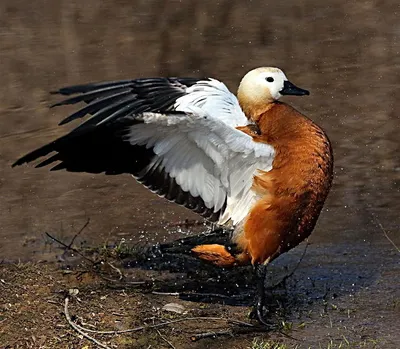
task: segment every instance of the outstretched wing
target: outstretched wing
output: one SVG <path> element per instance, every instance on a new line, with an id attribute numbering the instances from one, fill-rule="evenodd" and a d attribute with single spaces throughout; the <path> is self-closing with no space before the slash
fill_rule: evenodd
<path id="1" fill-rule="evenodd" d="M 235 225 L 246 216 L 254 201 L 256 195 L 251 189 L 257 170 L 270 171 L 275 151 L 269 145 L 253 141 L 252 137 L 236 129 L 237 126 L 246 126 L 248 122 L 235 96 L 231 94 L 223 83 L 213 79 L 203 80 L 171 78 L 155 78 L 86 85 L 64 88 L 57 92 L 64 94 L 82 93 L 57 104 L 73 104 L 81 101 L 88 102 L 87 106 L 62 121 L 66 123 L 87 114 L 93 115 L 68 134 L 22 157 L 14 165 L 32 161 L 55 152 L 37 165 L 39 167 L 57 163 L 51 170 L 65 169 L 70 171 L 113 174 L 130 173 L 151 190 L 170 200 L 187 207 L 209 219 L 223 224 L 230 221 Z"/>

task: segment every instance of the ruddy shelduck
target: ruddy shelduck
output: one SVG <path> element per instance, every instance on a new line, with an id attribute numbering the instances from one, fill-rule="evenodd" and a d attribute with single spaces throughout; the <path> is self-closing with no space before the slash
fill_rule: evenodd
<path id="1" fill-rule="evenodd" d="M 196 245 L 192 250 L 198 257 L 220 266 L 226 267 L 251 263 L 259 270 L 266 270 L 263 266 L 298 244 L 310 235 L 315 225 L 331 186 L 333 170 L 333 157 L 330 142 L 322 129 L 291 106 L 277 100 L 284 95 L 308 95 L 309 91 L 296 87 L 279 68 L 263 67 L 249 71 L 241 81 L 236 98 L 221 81 L 213 79 L 175 78 L 152 78 L 96 83 L 62 88 L 56 92 L 63 95 L 76 95 L 54 105 L 74 104 L 82 101 L 88 104 L 62 121 L 61 125 L 90 114 L 88 119 L 69 133 L 17 160 L 14 165 L 20 165 L 47 156 L 37 167 L 56 163 L 52 170 L 64 169 L 75 172 L 104 173 L 111 175 L 130 173 L 141 183 L 161 196 L 185 206 L 221 226 L 233 227 L 232 241 L 236 246 L 234 252 L 219 244 Z M 264 272 L 258 272 L 261 279 L 260 293 L 256 308 L 258 317 L 262 322 Z"/>

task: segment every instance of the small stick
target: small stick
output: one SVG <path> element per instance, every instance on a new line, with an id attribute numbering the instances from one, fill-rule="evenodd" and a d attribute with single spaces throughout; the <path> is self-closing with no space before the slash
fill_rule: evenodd
<path id="1" fill-rule="evenodd" d="M 130 329 L 113 331 L 102 331 L 89 329 L 81 326 L 75 323 L 73 324 L 77 327 L 82 331 L 106 335 L 120 334 L 141 331 L 147 329 L 154 328 L 158 328 L 179 322 L 190 321 L 206 320 L 207 321 L 224 321 L 228 323 L 234 321 L 241 323 L 237 320 L 232 320 L 224 318 L 216 317 L 187 317 L 185 318 L 177 319 L 163 322 L 158 324 L 150 325 L 145 325 Z M 251 324 L 247 324 L 248 327 L 252 326 Z"/>
<path id="2" fill-rule="evenodd" d="M 61 245 L 67 249 L 68 249 L 78 254 L 86 260 L 93 264 L 96 264 L 96 262 L 95 262 L 81 253 L 80 251 L 72 247 L 67 245 L 61 241 L 49 234 L 50 233 L 45 232 L 45 233 L 48 237 Z"/>
<path id="3" fill-rule="evenodd" d="M 231 330 L 222 330 L 220 331 L 216 331 L 208 332 L 192 335 L 190 338 L 192 342 L 195 342 L 202 339 L 207 338 L 215 338 L 218 336 L 225 336 L 230 335 L 228 336 L 233 336 L 233 334 Z"/>
<path id="4" fill-rule="evenodd" d="M 154 292 L 150 292 L 155 295 L 170 296 L 180 297 L 185 300 L 192 300 L 197 301 L 200 299 L 214 299 L 212 298 L 231 300 L 240 300 L 244 298 L 243 294 L 239 295 L 230 295 L 232 296 L 227 295 L 211 293 L 202 293 L 180 292 L 164 292 L 152 291 Z"/>
<path id="5" fill-rule="evenodd" d="M 129 282 L 127 281 L 121 282 L 121 280 L 117 280 L 109 278 L 104 276 L 99 273 L 96 273 L 100 278 L 104 280 L 114 284 L 118 284 L 118 286 L 122 286 L 133 285 L 133 286 L 144 285 L 148 283 L 147 281 L 135 281 Z"/>
<path id="6" fill-rule="evenodd" d="M 217 331 L 212 331 L 193 335 L 189 338 L 194 342 L 205 338 L 215 338 L 219 336 L 233 336 L 237 334 L 245 334 L 257 332 L 265 332 L 267 329 L 264 327 L 256 326 L 249 324 L 247 324 L 246 327 L 234 327 L 230 329 Z M 246 323 L 243 323 L 239 322 L 239 324 L 246 324 Z"/>
<path id="7" fill-rule="evenodd" d="M 90 218 L 88 218 L 86 222 L 80 230 L 75 235 L 72 239 L 69 245 L 68 244 L 68 248 L 71 248 L 75 240 L 83 231 L 89 224 L 90 222 Z"/>
<path id="8" fill-rule="evenodd" d="M 180 296 L 180 293 L 178 292 L 169 293 L 161 292 L 154 291 L 151 293 L 155 295 L 170 296 Z"/>
<path id="9" fill-rule="evenodd" d="M 231 319 L 233 320 L 228 320 L 228 322 L 234 324 L 243 326 L 248 327 L 256 327 L 253 324 L 245 322 L 239 320 Z"/>
<path id="10" fill-rule="evenodd" d="M 381 223 L 376 216 L 372 214 L 372 216 L 374 219 L 377 225 L 379 226 L 387 240 L 391 243 L 396 250 L 400 253 L 400 249 L 388 235 L 386 231 Z"/>
<path id="11" fill-rule="evenodd" d="M 79 325 L 76 325 L 79 327 L 83 330 L 88 332 L 107 335 L 118 334 L 134 332 L 140 331 L 151 328 L 157 328 L 161 327 L 180 322 L 187 321 L 205 320 L 212 321 L 227 321 L 229 320 L 223 318 L 201 317 L 194 317 L 192 318 L 185 318 L 162 322 L 162 323 L 151 325 L 147 325 L 139 326 L 135 328 L 125 330 L 111 331 L 101 331 L 88 329 L 83 327 Z"/>
<path id="12" fill-rule="evenodd" d="M 372 219 L 376 225 L 380 228 L 385 237 L 400 254 L 400 249 L 388 235 L 386 231 L 378 218 L 372 211 L 372 207 L 369 205 L 367 205 L 367 209 L 372 218 Z"/>
<path id="13" fill-rule="evenodd" d="M 107 264 L 113 269 L 116 270 L 119 275 L 119 280 L 121 280 L 125 277 L 124 276 L 120 269 L 114 266 L 112 263 L 108 262 Z"/>
<path id="14" fill-rule="evenodd" d="M 257 332 L 264 332 L 266 328 L 261 328 L 245 322 L 233 319 L 229 319 L 218 317 L 190 317 L 168 321 L 152 325 L 145 325 L 130 329 L 114 331 L 102 331 L 89 329 L 77 324 L 73 322 L 68 311 L 69 297 L 65 297 L 65 301 L 64 310 L 65 316 L 70 326 L 80 334 L 97 345 L 102 348 L 109 349 L 109 347 L 90 336 L 86 332 L 108 335 L 112 335 L 140 331 L 152 328 L 156 330 L 159 335 L 171 348 L 176 349 L 171 342 L 170 342 L 159 332 L 158 328 L 179 322 L 204 320 L 209 321 L 223 321 L 241 326 L 244 326 L 242 327 L 226 330 L 202 333 L 194 335 L 190 338 L 193 342 L 205 338 L 229 335 L 232 336 L 235 334 Z"/>
<path id="15" fill-rule="evenodd" d="M 233 295 L 231 296 L 222 294 L 212 293 L 186 293 L 183 295 L 190 297 L 196 297 L 201 298 L 199 297 L 210 298 L 215 298 L 228 299 L 241 298 L 241 295 L 238 296 L 240 297 Z"/>
<path id="16" fill-rule="evenodd" d="M 64 308 L 64 313 L 67 320 L 71 327 L 85 338 L 94 343 L 98 346 L 105 349 L 111 349 L 111 348 L 104 344 L 98 341 L 97 340 L 86 333 L 77 325 L 73 322 L 69 314 L 68 308 L 69 298 L 70 297 L 66 297 L 65 299 Z"/>
<path id="17" fill-rule="evenodd" d="M 156 331 L 161 338 L 167 343 L 168 343 L 168 344 L 172 349 L 176 349 L 174 345 L 163 336 L 157 328 Z"/>
<path id="18" fill-rule="evenodd" d="M 305 255 L 309 244 L 308 239 L 306 239 L 306 245 L 300 258 L 297 264 L 293 270 L 288 274 L 282 278 L 283 279 L 271 287 L 271 289 L 273 289 L 280 285 L 293 275 L 298 268 L 303 259 Z"/>

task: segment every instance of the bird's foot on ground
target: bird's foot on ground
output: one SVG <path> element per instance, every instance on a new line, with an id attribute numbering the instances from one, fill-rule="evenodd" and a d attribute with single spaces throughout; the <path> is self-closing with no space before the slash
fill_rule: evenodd
<path id="1" fill-rule="evenodd" d="M 265 327 L 270 327 L 271 325 L 268 321 L 267 317 L 268 313 L 268 311 L 265 306 L 265 296 L 263 295 L 258 294 L 256 298 L 255 304 L 254 304 L 250 314 L 249 317 L 258 321 L 260 325 L 267 326 Z"/>
<path id="2" fill-rule="evenodd" d="M 265 299 L 266 301 L 265 293 L 266 289 L 265 288 L 265 281 L 267 266 L 262 264 L 260 264 L 255 266 L 255 273 L 254 275 L 257 287 L 256 292 L 256 297 L 254 305 L 252 310 L 250 314 L 250 319 L 256 319 L 259 323 L 261 325 L 265 326 L 270 327 L 270 325 L 267 321 L 266 315 L 268 314 L 268 310 L 265 306 Z"/>

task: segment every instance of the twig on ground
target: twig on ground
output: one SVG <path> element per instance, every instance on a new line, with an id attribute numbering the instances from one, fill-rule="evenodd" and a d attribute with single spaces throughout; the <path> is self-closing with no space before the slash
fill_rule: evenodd
<path id="1" fill-rule="evenodd" d="M 91 259 L 86 256 L 76 248 L 72 247 L 72 245 L 75 239 L 89 224 L 90 220 L 88 220 L 68 245 L 50 234 L 46 232 L 45 233 L 48 237 L 59 244 L 64 247 L 66 251 L 68 250 L 72 251 L 76 253 L 90 263 L 95 267 L 99 262 Z M 107 264 L 113 269 L 116 270 L 119 275 L 119 280 L 115 280 L 104 276 L 98 271 L 94 269 L 90 270 L 96 273 L 99 277 L 106 281 L 113 283 L 119 283 L 124 277 L 124 276 L 121 270 L 110 263 Z M 124 286 L 129 285 L 142 285 L 146 284 L 146 281 L 139 281 L 137 282 L 123 282 Z M 84 273 L 88 271 L 84 271 Z"/>
<path id="2" fill-rule="evenodd" d="M 191 336 L 190 338 L 192 342 L 207 338 L 215 338 L 219 336 L 233 336 L 233 334 L 231 330 L 229 328 L 228 330 L 224 330 L 207 332 L 196 334 Z"/>
<path id="3" fill-rule="evenodd" d="M 157 328 L 156 331 L 160 337 L 161 338 L 173 349 L 176 349 L 174 345 L 163 336 Z"/>
<path id="4" fill-rule="evenodd" d="M 97 263 L 91 259 L 87 257 L 78 250 L 77 249 L 66 244 L 49 234 L 50 233 L 45 232 L 46 235 L 51 239 L 58 243 L 64 247 L 68 250 L 70 250 L 76 253 L 82 257 L 86 260 L 93 264 L 93 265 Z"/>
<path id="5" fill-rule="evenodd" d="M 243 326 L 248 327 L 256 327 L 253 324 L 245 322 L 238 320 L 233 319 L 229 319 L 228 322 L 234 324 Z"/>
<path id="6" fill-rule="evenodd" d="M 158 328 L 166 326 L 171 324 L 188 321 L 196 321 L 200 320 L 211 321 L 224 321 L 230 323 L 233 321 L 225 318 L 211 317 L 186 317 L 188 318 L 174 319 L 176 320 L 167 321 L 160 323 L 152 325 L 145 325 L 130 329 L 113 331 L 105 331 L 93 330 L 83 327 L 79 325 L 75 324 L 77 326 L 82 330 L 87 332 L 101 334 L 105 335 L 120 334 L 140 331 L 153 328 Z M 247 324 L 249 328 L 252 324 Z"/>
<path id="7" fill-rule="evenodd" d="M 121 287 L 125 287 L 130 285 L 132 286 L 136 286 L 149 284 L 149 281 L 130 281 L 132 282 L 126 281 L 122 282 L 119 280 L 117 280 L 106 277 L 100 273 L 98 272 L 95 273 L 102 279 L 106 281 L 111 283 L 116 284 L 115 287 L 119 286 Z M 109 284 L 108 286 L 110 286 Z"/>
<path id="8" fill-rule="evenodd" d="M 125 330 L 109 331 L 102 331 L 89 329 L 77 324 L 72 320 L 68 310 L 69 297 L 65 298 L 64 310 L 65 316 L 70 326 L 80 334 L 97 345 L 102 348 L 111 349 L 86 333 L 94 333 L 102 335 L 112 335 L 135 332 L 142 331 L 148 329 L 155 329 L 159 335 L 171 348 L 175 349 L 174 345 L 163 336 L 158 329 L 162 327 L 181 322 L 190 321 L 197 321 L 201 320 L 208 321 L 223 321 L 237 326 L 235 327 L 224 330 L 207 332 L 193 335 L 189 338 L 193 341 L 197 341 L 201 339 L 213 337 L 214 338 L 220 336 L 232 336 L 236 334 L 242 334 L 256 332 L 264 332 L 269 329 L 238 320 L 219 317 L 189 317 L 167 321 L 156 324 L 139 326 L 135 328 Z"/>
<path id="9" fill-rule="evenodd" d="M 160 292 L 154 291 L 151 293 L 155 295 L 170 296 L 180 296 L 180 293 L 178 292 L 174 292 L 170 293 L 166 292 Z"/>
<path id="10" fill-rule="evenodd" d="M 88 218 L 86 222 L 80 230 L 75 235 L 72 239 L 69 245 L 68 246 L 69 250 L 71 248 L 75 240 L 83 231 L 89 224 L 90 222 L 90 218 Z"/>
<path id="11" fill-rule="evenodd" d="M 309 244 L 308 239 L 306 239 L 306 244 L 302 254 L 297 264 L 291 272 L 283 277 L 280 281 L 271 287 L 273 289 L 277 287 L 283 283 L 294 274 L 296 270 L 297 270 L 305 255 Z"/>
<path id="12" fill-rule="evenodd" d="M 201 320 L 208 321 L 225 321 L 226 323 L 230 323 L 239 325 L 251 328 L 256 328 L 255 326 L 249 323 L 243 322 L 238 320 L 230 319 L 219 317 L 186 317 L 184 318 L 167 321 L 161 323 L 150 325 L 145 325 L 130 329 L 113 331 L 106 331 L 94 330 L 86 328 L 75 323 L 73 323 L 75 327 L 79 328 L 82 331 L 106 335 L 120 334 L 141 331 L 146 329 L 163 327 L 172 324 L 180 322 L 189 321 L 197 321 Z M 66 299 L 65 311 L 68 315 L 68 301 Z"/>
<path id="13" fill-rule="evenodd" d="M 98 346 L 105 349 L 111 349 L 111 348 L 104 344 L 98 341 L 94 338 L 89 335 L 82 330 L 79 325 L 75 324 L 70 317 L 68 309 L 69 297 L 65 297 L 64 309 L 64 313 L 67 320 L 71 327 L 81 335 Z"/>
<path id="14" fill-rule="evenodd" d="M 367 205 L 367 210 L 371 216 L 372 217 L 372 221 L 380 228 L 382 232 L 385 237 L 400 254 L 400 249 L 388 235 L 386 231 L 378 218 L 372 211 L 372 207 L 368 204 Z"/>
<path id="15" fill-rule="evenodd" d="M 185 297 L 202 298 L 208 298 L 213 299 L 211 298 L 226 299 L 233 299 L 238 298 L 240 299 L 244 296 L 240 295 L 228 295 L 213 293 L 182 293 L 179 295 L 187 296 Z"/>
<path id="16" fill-rule="evenodd" d="M 228 305 L 228 302 L 237 302 L 244 301 L 250 295 L 248 294 L 228 295 L 212 293 L 204 293 L 182 292 L 164 292 L 152 291 L 151 293 L 155 295 L 167 296 L 171 296 L 178 297 L 183 300 L 197 302 L 209 302 L 214 299 L 225 301 Z"/>
<path id="17" fill-rule="evenodd" d="M 121 270 L 113 265 L 112 263 L 108 262 L 108 264 L 112 269 L 116 270 L 119 275 L 119 280 L 121 280 L 125 277 L 124 276 Z"/>
<path id="18" fill-rule="evenodd" d="M 386 230 L 385 230 L 383 226 L 379 220 L 375 215 L 371 213 L 372 216 L 375 221 L 375 222 L 379 227 L 388 241 L 390 242 L 397 251 L 398 252 L 400 253 L 400 249 L 388 235 Z"/>
<path id="19" fill-rule="evenodd" d="M 263 326 L 255 326 L 250 324 L 239 322 L 236 324 L 243 325 L 244 325 L 244 327 L 240 326 L 238 327 L 234 327 L 229 329 L 217 331 L 213 331 L 196 334 L 192 335 L 190 338 L 193 342 L 206 338 L 215 338 L 221 336 L 233 336 L 237 334 L 245 334 L 257 332 L 264 332 L 269 329 Z M 251 325 L 249 326 L 246 325 Z"/>

